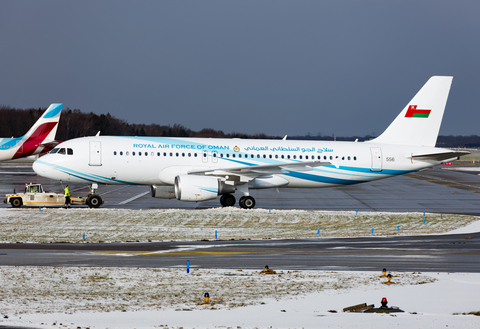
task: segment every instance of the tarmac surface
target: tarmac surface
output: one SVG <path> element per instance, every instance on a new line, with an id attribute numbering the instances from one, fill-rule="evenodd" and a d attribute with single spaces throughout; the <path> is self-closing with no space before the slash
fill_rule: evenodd
<path id="1" fill-rule="evenodd" d="M 471 172 L 463 172 L 434 168 L 406 175 L 393 177 L 371 182 L 339 187 L 310 189 L 304 188 L 283 188 L 277 189 L 253 190 L 249 191 L 256 201 L 256 208 L 273 209 L 289 209 L 310 210 L 355 211 L 415 212 L 450 213 L 472 215 L 480 215 L 480 176 Z M 220 206 L 219 198 L 197 203 L 155 198 L 151 197 L 149 186 L 109 185 L 100 185 L 97 193 L 106 201 L 101 207 L 110 208 L 137 209 L 163 209 L 167 208 L 198 209 L 216 208 Z M 25 183 L 30 182 L 42 183 L 45 191 L 63 193 L 63 188 L 60 182 L 36 176 L 31 169 L 31 163 L 0 163 L 0 196 L 14 191 L 23 191 Z M 72 196 L 86 196 L 89 192 L 88 186 L 84 184 L 70 184 L 70 189 Z M 6 175 L 1 172 L 31 173 L 20 175 Z M 0 207 L 11 207 L 2 203 Z M 240 197 L 236 194 L 237 202 Z"/>
<path id="2" fill-rule="evenodd" d="M 384 268 L 395 271 L 480 272 L 480 234 L 378 237 L 293 240 L 254 240 L 170 242 L 104 244 L 0 244 L 0 265 L 33 266 L 103 266 L 126 267 L 185 267 L 188 259 L 192 267 L 262 269 L 266 264 L 273 268 L 308 270 L 378 270 Z M 273 209 L 329 210 L 335 211 L 356 210 L 362 211 L 455 213 L 480 216 L 480 176 L 470 173 L 446 170 L 435 168 L 403 176 L 399 176 L 373 182 L 341 187 L 318 189 L 283 189 L 253 190 L 251 194 L 256 199 L 258 208 Z M 151 198 L 148 186 L 133 186 L 111 185 L 100 187 L 97 193 L 105 200 L 104 208 L 149 209 L 178 208 L 206 209 L 219 207 L 219 200 L 193 203 Z M 0 164 L 0 194 L 12 193 L 14 188 L 20 192 L 26 182 L 42 183 L 46 191 L 59 193 L 63 190 L 60 183 L 30 174 L 6 175 L 1 172 L 31 172 L 31 163 Z M 72 196 L 84 196 L 89 192 L 85 184 L 70 184 Z M 2 203 L 1 207 L 11 207 Z"/>
<path id="3" fill-rule="evenodd" d="M 470 234 L 411 236 L 381 237 L 305 239 L 285 240 L 256 240 L 171 242 L 127 243 L 31 244 L 0 244 L 0 264 L 4 266 L 71 266 L 171 268 L 185 267 L 188 259 L 192 268 L 263 269 L 266 264 L 273 269 L 297 270 L 376 271 L 386 268 L 391 271 L 454 272 L 480 272 L 480 233 Z"/>

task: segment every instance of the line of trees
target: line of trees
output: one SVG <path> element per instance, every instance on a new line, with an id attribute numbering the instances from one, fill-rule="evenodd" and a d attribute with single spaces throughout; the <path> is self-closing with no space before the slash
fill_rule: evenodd
<path id="1" fill-rule="evenodd" d="M 238 138 L 256 138 L 260 139 L 273 138 L 280 138 L 273 136 L 268 136 L 264 134 L 251 135 L 238 133 L 224 133 L 223 131 L 206 128 L 199 131 L 194 131 L 178 124 L 173 125 L 145 124 L 130 124 L 107 113 L 99 115 L 92 113 L 84 113 L 77 109 L 64 108 L 62 112 L 59 124 L 57 131 L 56 138 L 63 141 L 78 137 L 91 136 L 95 135 L 100 131 L 101 135 L 140 136 L 186 137 Z M 18 137 L 24 135 L 33 124 L 39 119 L 47 108 L 29 109 L 18 109 L 3 105 L 0 108 L 0 138 L 7 137 Z"/>
<path id="2" fill-rule="evenodd" d="M 99 115 L 92 113 L 84 113 L 77 109 L 65 108 L 62 112 L 56 138 L 63 141 L 79 137 L 96 135 L 100 131 L 101 135 L 140 136 L 185 137 L 237 138 L 248 139 L 265 139 L 269 138 L 280 139 L 280 136 L 270 136 L 263 134 L 252 135 L 239 133 L 224 133 L 223 131 L 206 128 L 199 131 L 194 131 L 178 124 L 173 125 L 145 124 L 130 124 L 107 113 Z M 7 137 L 19 137 L 25 134 L 44 112 L 46 108 L 19 109 L 0 105 L 0 138 Z M 480 136 L 476 135 L 464 136 L 438 136 L 437 147 L 458 148 L 480 148 Z M 361 141 L 373 139 L 374 136 L 335 137 L 331 136 L 308 136 L 289 136 L 288 139 L 353 141 L 357 139 Z"/>

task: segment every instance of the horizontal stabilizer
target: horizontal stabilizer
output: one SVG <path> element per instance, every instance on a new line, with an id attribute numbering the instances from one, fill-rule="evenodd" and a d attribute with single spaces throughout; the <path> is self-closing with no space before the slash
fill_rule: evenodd
<path id="1" fill-rule="evenodd" d="M 458 157 L 470 154 L 470 152 L 464 151 L 448 151 L 446 152 L 433 153 L 425 154 L 413 154 L 411 155 L 412 159 L 421 160 L 428 160 L 441 161 L 454 158 L 458 158 Z"/>

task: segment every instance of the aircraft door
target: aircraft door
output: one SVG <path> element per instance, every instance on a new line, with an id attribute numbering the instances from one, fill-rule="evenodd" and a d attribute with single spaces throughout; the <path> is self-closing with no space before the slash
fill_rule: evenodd
<path id="1" fill-rule="evenodd" d="M 372 159 L 371 166 L 371 171 L 375 171 L 376 172 L 382 171 L 382 155 L 381 148 L 377 147 L 372 147 L 371 150 L 371 155 Z"/>
<path id="2" fill-rule="evenodd" d="M 203 151 L 202 158 L 202 162 L 206 163 L 207 161 L 208 163 L 208 155 L 206 151 Z"/>
<path id="3" fill-rule="evenodd" d="M 212 161 L 213 163 L 217 163 L 218 161 L 218 155 L 217 151 L 212 151 Z"/>
<path id="4" fill-rule="evenodd" d="M 100 166 L 102 165 L 101 158 L 101 142 L 97 141 L 91 141 L 89 145 L 90 145 L 89 156 L 89 165 L 92 166 Z"/>

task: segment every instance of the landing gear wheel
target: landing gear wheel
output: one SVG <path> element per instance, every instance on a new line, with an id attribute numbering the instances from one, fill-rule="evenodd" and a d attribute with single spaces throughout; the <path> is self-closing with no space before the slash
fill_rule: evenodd
<path id="1" fill-rule="evenodd" d="M 96 208 L 100 207 L 101 204 L 103 204 L 103 201 L 100 196 L 96 195 L 97 194 L 93 194 L 89 196 L 86 201 L 87 205 L 91 208 Z"/>
<path id="2" fill-rule="evenodd" d="M 21 207 L 23 203 L 21 198 L 15 198 L 11 200 L 11 204 L 13 208 L 17 208 Z"/>
<path id="3" fill-rule="evenodd" d="M 233 207 L 235 204 L 236 200 L 234 196 L 230 194 L 223 194 L 220 200 L 221 205 L 224 207 Z"/>
<path id="4" fill-rule="evenodd" d="M 240 207 L 244 209 L 251 209 L 255 207 L 255 200 L 253 197 L 249 196 L 244 196 L 240 198 L 239 203 Z"/>

